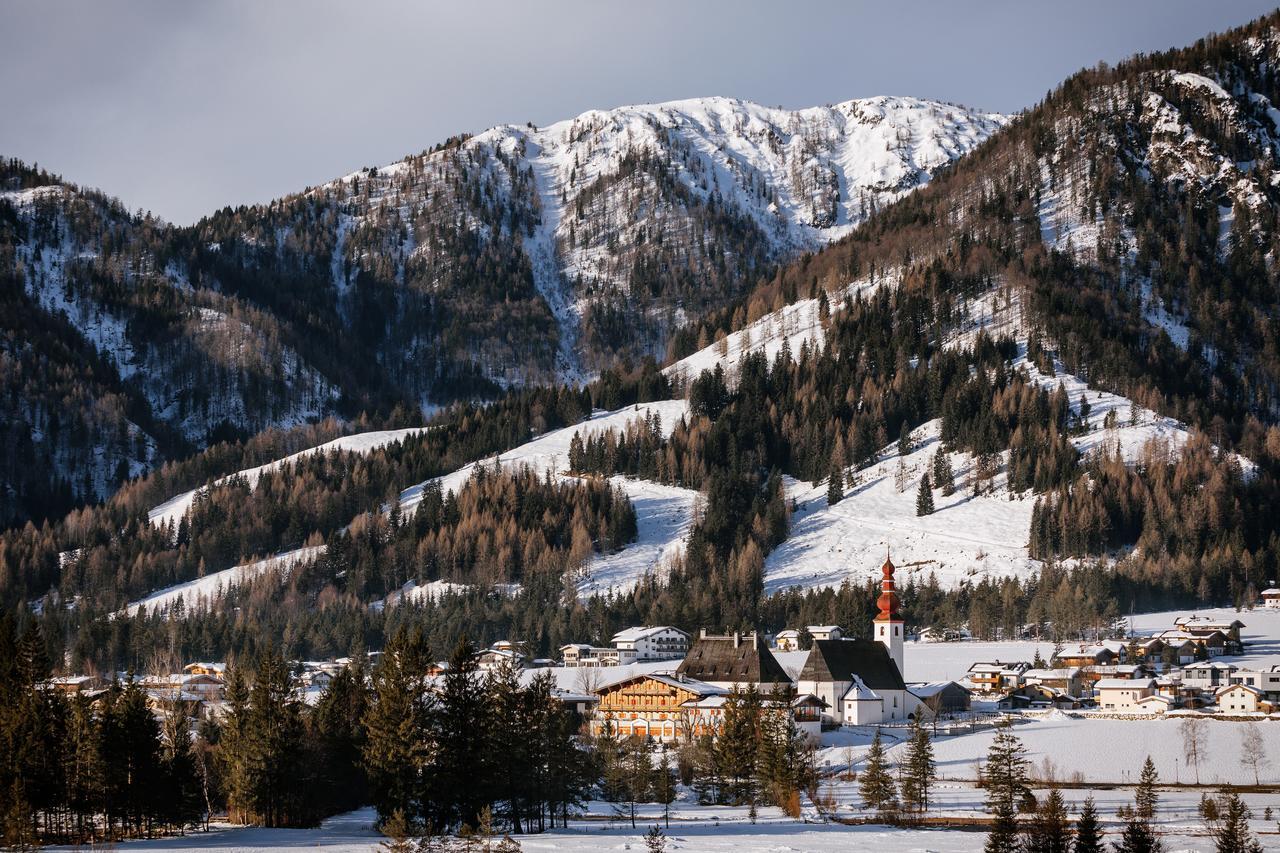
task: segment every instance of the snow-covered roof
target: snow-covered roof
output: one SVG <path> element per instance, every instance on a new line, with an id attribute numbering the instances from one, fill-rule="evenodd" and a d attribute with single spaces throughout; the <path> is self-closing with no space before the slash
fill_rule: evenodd
<path id="1" fill-rule="evenodd" d="M 883 701 L 882 697 L 877 693 L 871 689 L 859 678 L 855 675 L 848 690 L 841 696 L 841 701 Z"/>
<path id="2" fill-rule="evenodd" d="M 1215 696 L 1220 696 L 1224 694 L 1238 689 L 1246 691 L 1259 698 L 1262 694 L 1258 688 L 1249 685 L 1239 684 L 1223 685 L 1215 691 Z"/>
<path id="3" fill-rule="evenodd" d="M 1031 680 L 1037 679 L 1042 680 L 1072 679 L 1079 676 L 1081 672 L 1080 668 L 1076 667 L 1069 667 L 1067 668 L 1043 669 L 1032 669 L 1023 673 L 1024 678 Z"/>
<path id="4" fill-rule="evenodd" d="M 615 643 L 624 642 L 634 642 L 669 631 L 678 633 L 688 637 L 687 633 L 670 626 L 635 626 L 623 630 L 614 635 L 611 642 Z"/>
<path id="5" fill-rule="evenodd" d="M 1212 672 L 1216 671 L 1225 672 L 1236 672 L 1240 667 L 1230 663 L 1214 661 L 1204 661 L 1196 663 L 1190 664 L 1183 667 L 1183 672 L 1196 671 L 1201 671 Z"/>
<path id="6" fill-rule="evenodd" d="M 1151 688 L 1155 686 L 1155 679 L 1135 679 L 1113 678 L 1105 678 L 1097 681 L 1094 686 L 1096 690 L 1113 689 L 1132 689 Z"/>
<path id="7" fill-rule="evenodd" d="M 1261 595 L 1265 597 L 1280 597 L 1280 588 L 1273 587 L 1262 591 Z"/>

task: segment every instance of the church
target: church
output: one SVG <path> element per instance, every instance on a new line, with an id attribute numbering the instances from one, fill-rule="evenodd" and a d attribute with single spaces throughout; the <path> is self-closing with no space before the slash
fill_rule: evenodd
<path id="1" fill-rule="evenodd" d="M 895 568 L 887 556 L 882 568 L 881 594 L 877 600 L 878 613 L 873 622 L 873 639 L 833 639 L 815 640 L 796 680 L 797 692 L 811 694 L 826 702 L 825 721 L 840 725 L 862 726 L 905 721 L 922 709 L 922 701 L 908 689 L 904 677 L 904 622 L 894 580 Z"/>

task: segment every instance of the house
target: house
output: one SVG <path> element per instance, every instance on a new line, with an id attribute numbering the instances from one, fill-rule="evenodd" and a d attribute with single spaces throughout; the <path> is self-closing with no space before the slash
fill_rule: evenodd
<path id="1" fill-rule="evenodd" d="M 80 694 L 85 694 L 104 689 L 108 686 L 104 679 L 97 676 L 84 675 L 52 677 L 41 683 L 44 688 L 71 695 Z"/>
<path id="2" fill-rule="evenodd" d="M 792 687 L 791 679 L 766 646 L 762 643 L 756 631 L 746 634 L 736 632 L 723 636 L 709 635 L 704 628 L 676 670 L 676 674 L 688 680 L 703 682 L 725 689 L 755 684 L 762 693 L 770 693 L 776 684 L 788 690 Z"/>
<path id="3" fill-rule="evenodd" d="M 1213 661 L 1206 661 L 1190 664 L 1182 668 L 1181 673 L 1182 682 L 1187 685 L 1209 690 L 1231 683 L 1233 674 L 1238 671 L 1238 667 L 1228 663 Z"/>
<path id="4" fill-rule="evenodd" d="M 1081 669 L 1077 667 L 1065 667 L 1054 669 L 1031 669 L 1023 673 L 1023 683 L 1030 685 L 1041 685 L 1056 689 L 1072 697 L 1083 697 L 1086 682 Z"/>
<path id="5" fill-rule="evenodd" d="M 598 702 L 590 724 L 591 733 L 596 736 L 609 733 L 616 737 L 650 737 L 663 742 L 672 742 L 706 733 L 715 734 L 717 714 L 708 707 L 695 707 L 701 700 L 723 696 L 728 692 L 725 688 L 682 677 L 662 674 L 641 674 L 595 690 Z"/>
<path id="6" fill-rule="evenodd" d="M 1008 692 L 998 700 L 997 707 L 1002 710 L 1043 709 L 1072 709 L 1079 708 L 1081 704 L 1080 699 L 1072 696 L 1058 689 L 1039 684 L 1025 684 Z"/>
<path id="7" fill-rule="evenodd" d="M 788 652 L 800 650 L 800 632 L 793 629 L 787 629 L 777 633 L 774 638 L 773 648 L 778 651 Z"/>
<path id="8" fill-rule="evenodd" d="M 1280 588 L 1273 587 L 1262 591 L 1261 595 L 1262 607 L 1272 609 L 1280 609 Z"/>
<path id="9" fill-rule="evenodd" d="M 813 625 L 807 626 L 807 630 L 814 640 L 837 640 L 842 639 L 843 635 L 842 628 L 837 625 Z"/>
<path id="10" fill-rule="evenodd" d="M 790 705 L 792 717 L 798 729 L 811 737 L 816 738 L 820 736 L 823 713 L 828 707 L 826 702 L 812 694 L 802 694 L 792 699 Z"/>
<path id="11" fill-rule="evenodd" d="M 184 667 L 184 671 L 188 674 L 195 674 L 210 675 L 225 679 L 226 664 L 218 662 L 198 662 L 189 664 Z"/>
<path id="12" fill-rule="evenodd" d="M 1004 663 L 998 660 L 990 662 L 979 662 L 972 664 L 967 673 L 966 678 L 978 692 L 991 693 L 1006 691 L 1021 686 L 1024 673 L 1031 669 L 1031 663 L 1023 661 Z"/>
<path id="13" fill-rule="evenodd" d="M 1055 667 L 1061 668 L 1076 667 L 1080 668 L 1115 665 L 1122 662 L 1123 648 L 1118 651 L 1103 645 L 1082 645 L 1075 649 L 1066 650 L 1056 655 L 1051 663 Z"/>
<path id="14" fill-rule="evenodd" d="M 1161 653 L 1161 661 L 1170 665 L 1183 665 L 1195 662 L 1200 653 L 1200 646 L 1193 638 L 1184 637 L 1160 640 L 1163 646 Z"/>
<path id="15" fill-rule="evenodd" d="M 1155 694 L 1155 679 L 1136 679 L 1104 678 L 1095 683 L 1094 687 L 1096 704 L 1099 709 L 1131 713 L 1141 712 L 1140 700 Z"/>
<path id="16" fill-rule="evenodd" d="M 972 695 L 970 691 L 955 681 L 944 681 L 940 682 L 909 684 L 907 689 L 919 699 L 922 705 L 930 711 L 933 716 L 967 713 L 971 708 Z"/>
<path id="17" fill-rule="evenodd" d="M 1239 641 L 1230 640 L 1229 635 L 1219 628 L 1192 631 L 1181 628 L 1177 628 L 1160 632 L 1157 636 L 1167 643 L 1176 643 L 1186 640 L 1191 640 L 1202 650 L 1205 656 L 1211 657 L 1239 653 Z"/>
<path id="18" fill-rule="evenodd" d="M 1147 714 L 1163 714 L 1170 710 L 1180 707 L 1177 700 L 1166 695 L 1157 693 L 1143 697 L 1135 702 L 1137 712 Z"/>
<path id="19" fill-rule="evenodd" d="M 1219 620 L 1208 617 L 1192 615 L 1188 617 L 1180 617 L 1174 621 L 1175 627 L 1190 634 L 1197 636 L 1208 636 L 1216 631 L 1224 635 L 1227 654 L 1240 654 L 1243 650 L 1243 645 L 1241 640 L 1240 629 L 1247 626 L 1238 619 Z"/>
<path id="20" fill-rule="evenodd" d="M 519 670 L 523 668 L 523 655 L 511 648 L 489 648 L 479 653 L 476 658 L 477 668 L 482 672 L 492 672 L 504 668 Z"/>
<path id="21" fill-rule="evenodd" d="M 593 713 L 599 701 L 599 696 L 593 693 L 582 693 L 552 688 L 551 692 L 552 698 L 558 701 L 568 709 L 576 714 L 579 720 L 586 719 Z"/>
<path id="22" fill-rule="evenodd" d="M 1254 687 L 1242 684 L 1233 684 L 1220 687 L 1215 694 L 1219 711 L 1233 713 L 1255 713 L 1265 710 L 1270 710 L 1270 705 L 1264 701 L 1261 691 Z"/>
<path id="23" fill-rule="evenodd" d="M 610 640 L 613 647 L 623 653 L 631 652 L 635 661 L 650 661 L 677 660 L 683 658 L 689 650 L 690 634 L 670 626 L 657 626 L 655 627 L 632 627 L 618 633 Z"/>
<path id="24" fill-rule="evenodd" d="M 1234 684 L 1238 683 L 1257 688 L 1262 694 L 1264 699 L 1274 705 L 1280 705 L 1280 665 L 1276 665 L 1267 670 L 1239 670 L 1229 675 L 1229 681 Z"/>
<path id="25" fill-rule="evenodd" d="M 630 664 L 636 661 L 634 650 L 625 650 L 612 647 L 596 647 L 585 644 L 567 644 L 559 649 L 565 667 L 606 667 Z"/>
<path id="26" fill-rule="evenodd" d="M 215 701 L 223 699 L 226 684 L 222 678 L 200 673 L 202 674 L 188 674 L 181 676 L 180 682 L 181 690 L 187 693 L 198 695 L 204 697 L 206 701 Z"/>

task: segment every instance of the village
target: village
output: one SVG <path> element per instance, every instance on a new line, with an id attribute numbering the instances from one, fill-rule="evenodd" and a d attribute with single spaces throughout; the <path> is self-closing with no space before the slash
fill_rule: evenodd
<path id="1" fill-rule="evenodd" d="M 592 736 L 640 737 L 671 745 L 720 731 L 726 696 L 753 686 L 774 710 L 786 713 L 816 746 L 823 744 L 824 732 L 871 727 L 902 728 L 918 717 L 928 722 L 974 722 L 1055 710 L 1079 716 L 1141 719 L 1187 712 L 1220 719 L 1280 719 L 1280 662 L 1264 666 L 1231 661 L 1245 652 L 1244 621 L 1195 615 L 1175 616 L 1168 628 L 1092 644 L 1055 645 L 1045 659 L 1037 649 L 1032 660 L 975 659 L 953 679 L 913 679 L 903 655 L 907 639 L 894 580 L 895 566 L 885 559 L 872 639 L 848 637 L 838 625 L 805 626 L 766 637 L 756 632 L 712 634 L 704 629 L 696 637 L 672 626 L 631 627 L 613 636 L 611 645 L 565 644 L 558 660 L 526 657 L 522 642 L 498 641 L 477 653 L 477 670 L 483 674 L 511 668 L 527 681 L 543 673 L 553 679 L 552 695 L 574 710 Z M 116 673 L 119 682 L 137 681 L 157 715 L 179 703 L 193 720 L 220 717 L 225 706 L 226 664 L 195 661 L 172 673 Z M 296 688 L 303 700 L 313 703 L 351 659 L 294 662 Z M 44 688 L 93 699 L 110 688 L 110 679 L 93 674 L 48 678 Z M 1263 591 L 1259 611 L 1280 614 L 1280 588 Z M 910 644 L 918 650 L 944 642 L 925 632 Z M 438 681 L 449 665 L 440 660 L 425 675 Z M 375 665 L 380 652 L 370 652 L 367 667 Z M 963 649 L 965 642 L 952 640 L 946 644 Z"/>

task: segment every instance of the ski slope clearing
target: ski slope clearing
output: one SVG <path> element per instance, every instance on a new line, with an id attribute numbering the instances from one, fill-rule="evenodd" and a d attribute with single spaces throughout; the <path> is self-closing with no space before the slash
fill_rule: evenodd
<path id="1" fill-rule="evenodd" d="M 595 595 L 622 594 L 631 590 L 640 579 L 653 572 L 662 573 L 673 555 L 682 553 L 693 524 L 699 493 L 693 490 L 618 476 L 609 479 L 612 485 L 623 490 L 632 502 L 637 518 L 637 539 L 616 553 L 596 556 L 589 562 L 577 587 L 580 598 L 587 598 Z"/>
<path id="2" fill-rule="evenodd" d="M 540 474 L 546 472 L 556 473 L 567 469 L 569 464 L 569 448 L 574 435 L 579 432 L 585 438 L 612 430 L 622 431 L 631 421 L 642 420 L 650 413 L 660 416 L 663 436 L 669 436 L 677 421 L 688 413 L 686 400 L 666 400 L 634 405 L 609 412 L 597 412 L 583 422 L 546 433 L 518 447 L 492 457 L 468 464 L 449 474 L 417 484 L 401 492 L 399 500 L 402 511 L 412 512 L 420 501 L 427 486 L 437 482 L 443 492 L 457 494 L 479 465 L 491 469 L 498 465 L 507 470 L 530 469 Z"/>
<path id="3" fill-rule="evenodd" d="M 248 481 L 250 488 L 254 487 L 262 474 L 316 453 L 327 453 L 343 451 L 364 454 L 388 446 L 405 438 L 426 431 L 427 427 L 365 432 L 339 438 L 257 467 L 242 470 L 215 481 L 208 486 L 215 486 L 226 482 L 235 477 L 243 477 Z M 175 525 L 185 516 L 200 489 L 194 489 L 175 496 L 150 510 L 148 516 L 151 523 L 157 526 L 163 526 L 171 523 Z"/>
<path id="4" fill-rule="evenodd" d="M 638 539 L 615 554 L 598 555 L 588 564 L 578 584 L 579 596 L 626 592 L 648 573 L 661 570 L 672 555 L 681 552 L 692 526 L 698 493 L 692 490 L 615 475 L 609 482 L 627 494 L 637 513 Z M 574 435 L 580 433 L 584 438 L 611 430 L 621 431 L 630 423 L 655 413 L 660 419 L 662 434 L 669 435 L 677 422 L 687 414 L 687 401 L 669 400 L 636 405 L 610 412 L 597 413 L 584 422 L 545 434 L 521 446 L 492 458 L 469 464 L 448 475 L 410 487 L 400 494 L 400 507 L 411 513 L 421 500 L 425 489 L 433 482 L 439 483 L 442 491 L 458 493 L 480 464 L 491 470 L 496 464 L 507 470 L 530 469 L 540 474 L 548 472 L 569 480 L 568 475 L 558 474 L 568 468 L 570 444 Z"/>
<path id="5" fill-rule="evenodd" d="M 825 345 L 825 329 L 820 314 L 819 298 L 801 299 L 762 317 L 721 340 L 675 362 L 664 369 L 666 375 L 679 381 L 692 381 L 705 370 L 712 371 L 719 365 L 732 385 L 736 381 L 737 367 L 742 356 L 748 353 L 763 352 L 771 363 L 786 344 L 795 359 L 806 343 L 813 350 L 819 350 Z M 873 279 L 862 279 L 851 283 L 829 294 L 828 300 L 831 312 L 842 310 L 845 299 L 868 298 L 881 286 L 896 286 L 900 277 L 898 272 L 891 271 Z"/>
<path id="6" fill-rule="evenodd" d="M 235 587 L 252 581 L 270 572 L 286 573 L 296 565 L 316 558 L 324 551 L 324 546 L 312 546 L 281 554 L 251 563 L 240 565 L 193 580 L 159 590 L 140 600 L 127 605 L 123 612 L 127 616 L 135 615 L 144 608 L 149 613 L 171 611 L 180 604 L 184 613 L 208 608 Z"/>
<path id="7" fill-rule="evenodd" d="M 845 498 L 833 506 L 826 505 L 826 483 L 815 485 L 788 480 L 788 495 L 798 503 L 790 535 L 765 561 L 765 588 L 771 592 L 791 587 L 814 588 L 840 585 L 846 579 L 856 584 L 877 576 L 888 546 L 901 584 L 911 577 L 923 582 L 932 573 L 947 588 L 984 576 L 1028 576 L 1039 569 L 1040 563 L 1028 557 L 1027 544 L 1034 498 L 1010 499 L 1002 474 L 997 476 L 992 492 L 976 497 L 961 485 L 972 473 L 974 460 L 968 453 L 951 453 L 958 488 L 951 497 L 935 492 L 935 513 L 919 518 L 915 511 L 917 485 L 939 447 L 939 421 L 931 421 L 913 432 L 914 451 L 901 459 L 906 471 L 901 492 L 896 485 L 899 457 L 895 447 L 884 450 L 878 463 L 858 473 L 859 482 L 846 488 Z"/>

